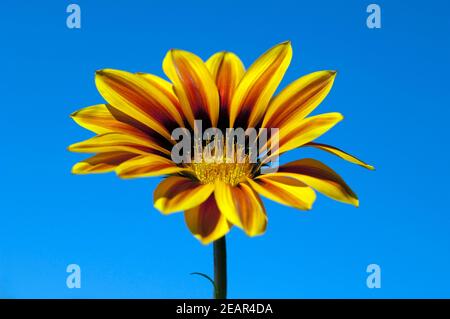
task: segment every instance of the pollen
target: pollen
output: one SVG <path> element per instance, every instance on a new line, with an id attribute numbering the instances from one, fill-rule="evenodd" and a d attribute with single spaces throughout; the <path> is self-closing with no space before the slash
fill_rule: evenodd
<path id="1" fill-rule="evenodd" d="M 210 140 L 206 141 L 206 145 L 213 146 L 208 153 L 202 148 L 207 146 L 200 147 L 201 141 L 197 139 L 194 143 L 194 156 L 187 165 L 191 170 L 196 179 L 202 184 L 213 184 L 218 181 L 235 186 L 249 178 L 253 177 L 257 167 L 253 156 L 251 156 L 252 152 L 247 150 L 244 146 L 234 143 L 229 150 L 226 142 L 224 145 L 223 140 L 217 139 L 213 141 Z"/>
<path id="2" fill-rule="evenodd" d="M 211 163 L 205 162 L 198 163 L 190 163 L 191 167 L 197 179 L 203 184 L 214 183 L 217 181 L 221 181 L 225 183 L 230 185 L 235 186 L 246 179 L 247 176 L 251 179 L 254 166 L 253 164 L 247 162 L 243 163 L 239 163 L 215 162 Z"/>

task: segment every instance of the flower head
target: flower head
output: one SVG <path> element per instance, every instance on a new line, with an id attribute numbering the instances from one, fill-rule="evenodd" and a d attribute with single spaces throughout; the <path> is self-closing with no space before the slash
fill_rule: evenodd
<path id="1" fill-rule="evenodd" d="M 184 211 L 187 226 L 202 243 L 209 243 L 225 235 L 233 225 L 243 229 L 250 237 L 264 233 L 268 220 L 260 195 L 280 203 L 303 210 L 310 210 L 316 197 L 315 190 L 336 200 L 358 206 L 358 198 L 339 175 L 326 165 L 314 159 L 302 159 L 277 167 L 272 171 L 263 171 L 281 154 L 300 147 L 313 147 L 334 154 L 341 158 L 369 169 L 373 167 L 334 146 L 313 142 L 344 118 L 338 112 L 309 116 L 329 93 L 336 75 L 335 71 L 318 71 L 300 78 L 273 96 L 291 60 L 292 50 L 290 42 L 284 42 L 267 51 L 246 70 L 238 57 L 230 52 L 217 52 L 205 62 L 192 53 L 180 50 L 170 50 L 164 59 L 163 68 L 170 82 L 151 74 L 128 72 L 108 69 L 96 72 L 96 86 L 107 103 L 85 108 L 72 114 L 72 118 L 81 126 L 98 134 L 87 140 L 72 145 L 68 148 L 73 152 L 95 153 L 94 156 L 76 164 L 72 169 L 75 174 L 101 173 L 114 171 L 122 178 L 165 176 L 154 192 L 154 206 L 164 214 Z M 179 128 L 189 140 L 189 147 L 182 152 L 180 161 L 174 160 L 174 149 L 179 151 L 173 132 Z M 232 129 L 245 131 L 245 141 L 258 145 L 257 152 L 246 144 L 235 140 Z M 204 137 L 196 125 L 200 119 L 203 127 L 217 129 L 215 134 Z M 255 135 L 247 134 L 252 128 Z"/>

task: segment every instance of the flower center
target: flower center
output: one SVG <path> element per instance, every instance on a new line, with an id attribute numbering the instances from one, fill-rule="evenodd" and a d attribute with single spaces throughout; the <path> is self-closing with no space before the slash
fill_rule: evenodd
<path id="1" fill-rule="evenodd" d="M 219 163 L 210 163 L 202 162 L 200 163 L 191 163 L 191 166 L 197 178 L 202 184 L 213 183 L 217 181 L 221 181 L 228 184 L 235 186 L 245 179 L 247 177 L 251 177 L 254 165 L 250 163 L 225 163 L 227 162 Z"/>
<path id="2" fill-rule="evenodd" d="M 235 186 L 244 181 L 248 178 L 252 178 L 257 172 L 260 164 L 255 156 L 256 152 L 253 148 L 245 145 L 245 138 L 243 143 L 239 139 L 237 142 L 227 143 L 220 139 L 209 139 L 205 141 L 201 141 L 195 140 L 192 155 L 189 163 L 185 163 L 185 167 L 189 168 L 197 180 L 203 184 L 213 184 L 218 181 L 220 181 L 230 185 Z"/>

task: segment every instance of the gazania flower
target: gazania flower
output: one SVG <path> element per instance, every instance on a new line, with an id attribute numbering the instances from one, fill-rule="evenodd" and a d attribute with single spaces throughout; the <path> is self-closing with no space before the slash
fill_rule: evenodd
<path id="1" fill-rule="evenodd" d="M 291 43 L 285 42 L 274 47 L 262 55 L 246 70 L 238 57 L 230 52 L 217 52 L 205 62 L 192 53 L 180 50 L 169 50 L 163 62 L 163 69 L 170 82 L 152 74 L 127 72 L 109 69 L 98 71 L 95 78 L 96 86 L 106 102 L 85 108 L 72 114 L 73 119 L 80 125 L 98 135 L 87 140 L 71 145 L 69 149 L 75 152 L 96 154 L 72 167 L 75 174 L 101 173 L 114 171 L 122 178 L 165 176 L 154 192 L 154 206 L 164 214 L 184 212 L 186 224 L 195 237 L 207 244 L 225 236 L 232 226 L 237 226 L 250 236 L 263 235 L 267 224 L 267 217 L 261 196 L 285 205 L 304 210 L 310 210 L 316 198 L 315 190 L 338 201 L 358 206 L 358 198 L 339 175 L 326 165 L 314 159 L 302 159 L 280 166 L 276 172 L 262 174 L 263 160 L 252 163 L 246 153 L 242 162 L 211 162 L 201 157 L 199 161 L 175 163 L 170 155 L 176 142 L 171 137 L 173 129 L 183 128 L 194 134 L 195 120 L 202 120 L 203 127 L 232 128 L 278 128 L 278 148 L 273 148 L 271 138 L 267 144 L 271 157 L 302 147 L 317 148 L 369 169 L 373 167 L 336 147 L 314 142 L 344 118 L 338 112 L 309 116 L 329 93 L 336 75 L 335 71 L 318 71 L 302 77 L 273 96 L 290 62 L 292 55 Z"/>

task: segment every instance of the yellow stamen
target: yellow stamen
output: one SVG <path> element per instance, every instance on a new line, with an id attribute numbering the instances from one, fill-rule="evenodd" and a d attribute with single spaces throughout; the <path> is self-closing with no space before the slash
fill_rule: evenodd
<path id="1" fill-rule="evenodd" d="M 247 177 L 251 177 L 252 174 L 253 164 L 247 163 L 208 163 L 203 162 L 199 163 L 191 163 L 190 165 L 195 174 L 197 178 L 202 184 L 213 183 L 218 180 L 231 185 L 235 186 Z"/>
<path id="2" fill-rule="evenodd" d="M 248 155 L 244 155 L 241 160 L 238 160 L 239 154 L 230 158 L 224 156 L 220 158 L 211 158 L 207 159 L 203 155 L 200 161 L 191 160 L 193 161 L 186 166 L 192 169 L 196 178 L 203 184 L 214 183 L 217 181 L 221 181 L 228 184 L 235 186 L 248 177 L 251 178 L 256 164 L 250 162 Z"/>

